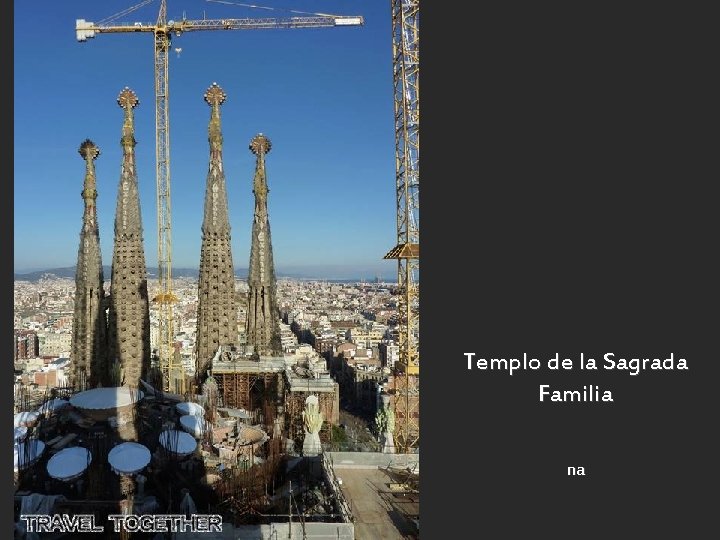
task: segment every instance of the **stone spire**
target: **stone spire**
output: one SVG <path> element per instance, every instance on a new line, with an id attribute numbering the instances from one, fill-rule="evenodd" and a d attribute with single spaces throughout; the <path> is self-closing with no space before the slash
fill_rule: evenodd
<path id="1" fill-rule="evenodd" d="M 103 286 L 103 272 L 95 201 L 97 196 L 94 160 L 99 156 L 101 150 L 88 138 L 80 145 L 79 152 L 86 163 L 86 170 L 83 189 L 81 193 L 84 203 L 84 211 L 76 269 L 76 285 L 71 352 L 71 381 L 79 389 L 96 387 L 98 383 L 106 384 L 107 337 L 105 311 L 105 298 Z"/>
<path id="2" fill-rule="evenodd" d="M 226 185 L 222 157 L 222 146 L 223 142 L 220 119 L 220 107 L 227 97 L 217 84 L 213 83 L 204 96 L 211 109 L 209 128 L 210 159 L 206 184 L 198 290 L 198 307 L 196 340 L 197 378 L 203 379 L 212 359 L 220 345 L 235 344 L 238 334 L 234 271 L 231 249 L 231 242 Z"/>
<path id="3" fill-rule="evenodd" d="M 255 196 L 255 205 L 251 244 L 251 251 L 248 275 L 249 292 L 246 327 L 247 343 L 253 346 L 255 354 L 263 356 L 282 356 L 282 350 L 279 330 L 276 294 L 276 286 L 267 203 L 268 190 L 265 169 L 265 156 L 271 149 L 270 140 L 261 134 L 259 134 L 251 140 L 250 149 L 257 157 L 253 188 Z"/>
<path id="4" fill-rule="evenodd" d="M 126 88 L 120 93 L 117 102 L 124 111 L 124 121 L 121 140 L 123 155 L 115 221 L 115 236 L 112 269 L 111 294 L 109 316 L 109 350 L 110 372 L 115 374 L 114 385 L 139 386 L 139 379 L 147 376 L 150 360 L 150 332 L 146 266 L 143 243 L 142 226 L 134 150 L 135 145 L 133 119 L 133 108 L 138 105 L 138 99 L 132 90 Z"/>

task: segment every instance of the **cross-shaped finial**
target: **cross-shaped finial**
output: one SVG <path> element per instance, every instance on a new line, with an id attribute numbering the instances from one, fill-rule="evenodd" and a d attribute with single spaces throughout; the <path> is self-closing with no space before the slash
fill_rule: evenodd
<path id="1" fill-rule="evenodd" d="M 127 111 L 135 107 L 140 103 L 136 95 L 132 90 L 127 87 L 125 87 L 120 93 L 117 100 L 119 106 Z"/>
<path id="2" fill-rule="evenodd" d="M 90 139 L 86 139 L 81 145 L 78 151 L 82 158 L 87 161 L 96 159 L 100 153 L 100 149 Z"/>
<path id="3" fill-rule="evenodd" d="M 226 99 L 226 95 L 222 88 L 217 85 L 217 83 L 213 82 L 204 95 L 205 100 L 212 108 L 219 107 Z"/>
<path id="4" fill-rule="evenodd" d="M 256 155 L 263 154 L 267 154 L 271 149 L 271 143 L 269 139 L 261 133 L 258 133 L 252 140 L 249 146 L 250 150 Z"/>

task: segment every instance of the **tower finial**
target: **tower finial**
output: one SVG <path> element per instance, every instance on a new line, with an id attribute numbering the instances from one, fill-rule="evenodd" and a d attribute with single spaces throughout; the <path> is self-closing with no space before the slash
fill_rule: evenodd
<path id="1" fill-rule="evenodd" d="M 218 152 L 221 151 L 222 141 L 222 136 L 220 126 L 220 107 L 227 97 L 225 93 L 217 83 L 213 82 L 204 95 L 205 101 L 211 106 L 211 117 L 209 125 L 209 140 L 211 144 L 211 150 Z"/>
<path id="2" fill-rule="evenodd" d="M 97 192 L 95 178 L 95 160 L 100 154 L 100 149 L 89 139 L 85 139 L 80 146 L 78 152 L 85 161 L 85 181 L 83 184 L 83 190 L 79 193 L 85 203 L 85 214 L 83 218 L 86 227 L 95 227 L 95 199 L 97 199 Z"/>
<path id="3" fill-rule="evenodd" d="M 271 141 L 260 132 L 251 141 L 249 148 L 257 157 L 256 162 L 256 169 L 253 184 L 253 191 L 257 198 L 263 201 L 266 201 L 269 190 L 266 183 L 265 164 L 264 157 L 271 149 Z"/>
<path id="4" fill-rule="evenodd" d="M 136 95 L 132 90 L 126 87 L 120 92 L 117 101 L 120 107 L 126 110 L 134 108 L 140 103 Z"/>
<path id="5" fill-rule="evenodd" d="M 225 93 L 221 87 L 215 82 L 213 82 L 204 95 L 205 101 L 214 109 L 224 103 L 227 97 Z"/>
<path id="6" fill-rule="evenodd" d="M 86 139 L 80 146 L 78 151 L 81 156 L 86 162 L 86 171 L 83 188 L 81 195 L 85 203 L 85 213 L 84 222 L 93 227 L 95 222 L 94 211 L 94 201 L 97 197 L 94 161 L 100 154 L 100 150 L 91 139 Z"/>
<path id="7" fill-rule="evenodd" d="M 250 150 L 256 155 L 265 154 L 269 153 L 272 147 L 271 142 L 268 138 L 261 133 L 258 133 L 252 140 L 249 146 Z"/>
<path id="8" fill-rule="evenodd" d="M 121 144 L 124 146 L 135 146 L 134 134 L 133 117 L 132 110 L 140 103 L 135 93 L 126 86 L 120 93 L 117 99 L 118 105 L 125 111 L 125 116 L 122 133 Z"/>
<path id="9" fill-rule="evenodd" d="M 100 149 L 96 146 L 94 142 L 87 138 L 81 145 L 78 151 L 84 160 L 94 160 L 98 157 L 100 153 Z"/>

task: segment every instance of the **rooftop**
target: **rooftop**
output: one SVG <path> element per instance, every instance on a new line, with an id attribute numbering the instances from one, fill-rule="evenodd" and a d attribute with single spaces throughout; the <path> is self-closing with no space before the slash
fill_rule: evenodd
<path id="1" fill-rule="evenodd" d="M 419 515 L 419 494 L 407 489 L 382 468 L 343 469 L 336 470 L 336 475 L 342 479 L 341 490 L 349 501 L 355 518 L 355 538 L 359 540 L 373 539 L 398 540 L 405 540 L 419 538 L 418 528 L 413 520 Z"/>

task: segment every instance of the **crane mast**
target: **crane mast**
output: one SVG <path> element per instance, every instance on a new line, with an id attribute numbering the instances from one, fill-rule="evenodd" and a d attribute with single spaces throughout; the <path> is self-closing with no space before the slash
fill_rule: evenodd
<path id="1" fill-rule="evenodd" d="M 156 123 L 156 164 L 158 259 L 159 292 L 153 299 L 158 307 L 158 358 L 163 377 L 163 390 L 179 393 L 185 393 L 185 378 L 182 366 L 175 363 L 174 344 L 174 304 L 177 300 L 173 292 L 172 281 L 172 248 L 171 229 L 169 95 L 169 56 L 172 33 L 178 36 L 185 32 L 205 30 L 236 30 L 290 28 L 314 28 L 364 25 L 362 16 L 319 15 L 280 19 L 272 18 L 214 19 L 167 21 L 167 0 L 161 0 L 156 23 L 95 23 L 80 19 L 76 20 L 76 36 L 78 41 L 83 42 L 102 33 L 154 33 L 154 64 Z M 128 14 L 152 1 L 144 1 L 104 20 L 109 21 Z"/>
<path id="2" fill-rule="evenodd" d="M 164 390 L 185 393 L 184 377 L 181 365 L 176 365 L 174 350 L 174 304 L 176 298 L 173 292 L 172 279 L 171 201 L 170 184 L 169 97 L 168 78 L 169 72 L 168 55 L 170 51 L 171 35 L 167 29 L 166 18 L 166 1 L 162 0 L 154 33 L 154 56 L 156 123 L 156 169 L 158 257 L 158 270 L 159 292 L 154 299 L 158 306 L 158 356 L 161 370 Z"/>
<path id="3" fill-rule="evenodd" d="M 420 119 L 419 100 L 419 0 L 391 0 L 394 103 L 397 225 L 397 244 L 384 258 L 398 260 L 398 295 L 399 365 L 394 377 L 395 441 L 401 452 L 408 452 L 419 445 L 419 316 L 419 123 Z"/>

